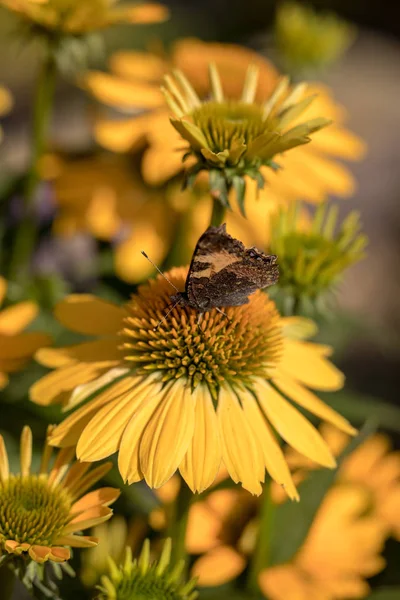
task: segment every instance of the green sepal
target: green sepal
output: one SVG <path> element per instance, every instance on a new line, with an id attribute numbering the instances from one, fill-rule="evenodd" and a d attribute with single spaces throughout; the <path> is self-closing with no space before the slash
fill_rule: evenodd
<path id="1" fill-rule="evenodd" d="M 228 183 L 226 177 L 222 171 L 218 169 L 212 169 L 209 171 L 209 175 L 210 191 L 214 198 L 221 202 L 221 204 L 227 208 L 230 208 L 229 199 L 228 197 L 229 191 Z"/>
<path id="2" fill-rule="evenodd" d="M 400 586 L 386 587 L 379 589 L 374 590 L 365 600 L 399 600 L 400 596 Z"/>

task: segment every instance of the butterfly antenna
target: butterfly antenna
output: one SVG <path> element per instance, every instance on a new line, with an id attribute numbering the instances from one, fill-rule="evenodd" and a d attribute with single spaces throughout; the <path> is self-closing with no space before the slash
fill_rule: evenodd
<path id="1" fill-rule="evenodd" d="M 162 322 L 166 321 L 166 320 L 169 315 L 179 303 L 181 301 L 179 300 L 172 305 L 172 306 L 163 317 L 157 324 L 153 329 L 153 331 L 156 331 Z M 169 306 L 171 306 L 170 304 Z"/>
<path id="2" fill-rule="evenodd" d="M 221 314 L 226 317 L 227 320 L 231 322 L 232 320 L 226 313 L 219 308 L 217 307 L 215 307 L 216 311 L 220 313 Z"/>
<path id="3" fill-rule="evenodd" d="M 142 254 L 154 267 L 164 278 L 179 294 L 179 290 L 178 289 L 166 276 L 153 261 L 149 258 L 147 254 L 142 250 L 141 252 Z"/>

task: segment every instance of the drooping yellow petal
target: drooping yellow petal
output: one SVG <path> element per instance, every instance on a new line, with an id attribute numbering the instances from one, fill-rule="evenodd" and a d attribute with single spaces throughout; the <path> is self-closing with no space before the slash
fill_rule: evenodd
<path id="1" fill-rule="evenodd" d="M 124 431 L 120 445 L 118 457 L 118 465 L 122 478 L 130 484 L 143 479 L 143 474 L 139 459 L 139 446 L 141 439 L 150 419 L 157 408 L 164 398 L 165 392 L 161 392 L 153 395 L 150 387 L 148 398 L 132 417 Z"/>
<path id="2" fill-rule="evenodd" d="M 141 250 L 145 248 L 148 255 L 151 256 L 153 262 L 157 264 L 162 264 L 167 250 L 166 242 L 162 235 L 155 229 L 153 223 L 141 221 L 137 223 L 131 236 L 125 241 L 120 244 L 116 250 L 115 257 L 115 266 L 116 272 L 124 281 L 133 283 L 142 281 L 154 271 L 153 265 L 141 254 Z"/>
<path id="3" fill-rule="evenodd" d="M 66 366 L 76 361 L 89 362 L 94 362 L 112 360 L 118 360 L 122 358 L 122 354 L 118 348 L 118 338 L 115 336 L 106 338 L 61 348 L 42 348 L 37 351 L 34 358 L 41 364 L 47 367 L 56 368 Z"/>
<path id="4" fill-rule="evenodd" d="M 36 332 L 27 332 L 9 336 L 0 334 L 0 361 L 3 359 L 20 359 L 29 360 L 36 350 L 42 346 L 50 345 L 52 339 L 48 335 Z"/>
<path id="5" fill-rule="evenodd" d="M 54 429 L 50 437 L 50 441 L 52 445 L 63 447 L 73 446 L 77 444 L 80 436 L 85 427 L 95 415 L 99 409 L 118 398 L 124 397 L 137 381 L 135 377 L 127 377 L 115 383 L 105 391 L 98 394 L 95 399 L 76 410 Z"/>
<path id="6" fill-rule="evenodd" d="M 0 480 L 4 482 L 8 479 L 9 475 L 9 465 L 7 449 L 6 449 L 3 436 L 1 434 L 0 436 Z"/>
<path id="7" fill-rule="evenodd" d="M 149 421 L 144 431 L 139 447 L 139 455 L 140 467 L 149 486 L 157 488 L 164 484 L 176 471 L 183 460 L 193 436 L 195 423 L 195 404 L 196 398 L 191 394 L 190 385 L 178 380 L 165 394 L 163 401 L 159 404 Z"/>
<path id="8" fill-rule="evenodd" d="M 153 394 L 161 391 L 161 382 L 154 381 L 154 377 L 144 379 L 139 378 L 131 378 L 132 382 L 132 387 L 124 394 L 115 399 L 99 410 L 86 426 L 81 435 L 77 447 L 77 456 L 80 460 L 87 461 L 97 461 L 109 456 L 118 450 L 122 437 L 124 431 L 132 416 L 145 401 L 149 393 L 150 388 Z"/>
<path id="9" fill-rule="evenodd" d="M 168 71 L 168 66 L 165 60 L 158 56 L 147 52 L 131 51 L 123 51 L 115 52 L 111 57 L 109 62 L 111 71 L 122 77 L 132 80 L 141 80 L 158 84 L 160 83 L 164 75 Z"/>
<path id="10" fill-rule="evenodd" d="M 322 401 L 314 394 L 299 383 L 284 374 L 283 376 L 277 371 L 274 375 L 274 382 L 282 393 L 299 404 L 304 408 L 322 419 L 331 423 L 343 431 L 351 435 L 355 435 L 357 431 L 346 419 Z"/>
<path id="11" fill-rule="evenodd" d="M 122 328 L 123 320 L 127 315 L 125 309 L 110 302 L 100 299 L 95 296 L 88 294 L 74 294 L 68 296 L 55 307 L 54 312 L 55 316 L 64 326 L 73 331 L 88 335 L 111 335 L 115 334 Z"/>
<path id="12" fill-rule="evenodd" d="M 328 447 L 319 433 L 311 423 L 276 391 L 268 382 L 258 379 L 255 385 L 256 393 L 263 410 L 270 421 L 279 434 L 285 441 L 299 452 L 317 463 L 330 468 L 335 467 L 336 462 Z"/>
<path id="13" fill-rule="evenodd" d="M 69 365 L 52 372 L 35 382 L 30 391 L 30 396 L 32 401 L 40 405 L 59 404 L 63 404 L 67 402 L 73 390 L 78 386 L 91 381 L 100 376 L 105 372 L 118 365 L 114 362 L 110 361 L 109 362 L 89 363 L 80 363 Z"/>
<path id="14" fill-rule="evenodd" d="M 255 495 L 261 494 L 262 490 L 260 482 L 265 480 L 265 468 L 261 451 L 252 431 L 240 406 L 236 394 L 229 385 L 222 385 L 219 394 L 217 411 L 223 461 L 232 479 L 236 482 L 242 482 L 243 487 Z M 242 396 L 246 393 L 251 394 L 247 391 L 240 394 Z"/>
<path id="15" fill-rule="evenodd" d="M 284 343 L 282 355 L 278 366 L 280 371 L 284 372 L 290 377 L 311 388 L 323 391 L 330 391 L 339 389 L 343 387 L 344 379 L 343 373 L 336 368 L 331 362 L 325 359 L 318 350 L 318 345 L 287 338 Z"/>
<path id="16" fill-rule="evenodd" d="M 122 7 L 122 10 L 125 16 L 124 19 L 129 20 L 129 22 L 136 24 L 149 24 L 161 22 L 167 20 L 169 16 L 169 11 L 167 7 L 161 4 L 153 2 L 129 6 L 129 4 Z"/>
<path id="17" fill-rule="evenodd" d="M 288 466 L 282 451 L 271 430 L 254 397 L 247 394 L 241 395 L 241 400 L 243 411 L 254 434 L 257 439 L 263 455 L 266 469 L 275 482 L 282 486 L 290 498 L 298 500 L 299 496 L 295 486 Z"/>
<path id="18" fill-rule="evenodd" d="M 75 515 L 99 506 L 108 506 L 114 502 L 119 496 L 121 492 L 117 489 L 109 487 L 104 487 L 88 493 L 75 502 L 71 508 L 71 515 Z"/>
<path id="19" fill-rule="evenodd" d="M 183 461 L 180 466 L 180 471 L 186 482 L 193 492 L 202 492 L 212 484 L 218 472 L 221 462 L 221 451 L 219 437 L 217 418 L 211 397 L 207 388 L 199 385 L 195 390 L 192 395 L 195 405 L 195 424 L 194 433 Z"/>
<path id="20" fill-rule="evenodd" d="M 152 113 L 149 116 L 145 114 L 121 121 L 109 120 L 102 119 L 97 122 L 95 126 L 95 136 L 98 142 L 104 147 L 117 153 L 122 153 L 130 151 L 136 147 L 144 144 L 151 122 L 149 120 Z"/>

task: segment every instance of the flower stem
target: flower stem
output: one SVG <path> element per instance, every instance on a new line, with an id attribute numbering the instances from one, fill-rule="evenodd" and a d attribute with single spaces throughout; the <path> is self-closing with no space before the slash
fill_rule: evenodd
<path id="1" fill-rule="evenodd" d="M 210 226 L 217 226 L 221 225 L 224 219 L 225 215 L 226 209 L 217 198 L 212 198 L 213 204 L 212 208 L 212 212 L 210 222 Z"/>
<path id="2" fill-rule="evenodd" d="M 187 558 L 185 540 L 186 542 L 186 532 L 190 505 L 193 497 L 193 493 L 182 478 L 179 493 L 176 499 L 174 519 L 171 530 L 172 544 L 172 564 L 176 564 L 183 559 L 185 560 L 185 568 L 187 568 Z"/>
<path id="3" fill-rule="evenodd" d="M 54 95 L 56 73 L 57 71 L 55 61 L 50 51 L 46 49 L 46 53 L 37 79 L 32 122 L 32 152 L 30 168 L 25 181 L 23 195 L 24 202 L 23 219 L 16 233 L 10 267 L 10 278 L 15 281 L 24 282 L 29 274 L 30 263 L 35 245 L 37 233 L 36 222 L 34 211 L 35 193 L 40 180 L 39 171 L 39 162 L 45 149 L 48 127 L 51 115 Z"/>
<path id="4" fill-rule="evenodd" d="M 4 600 L 10 600 L 12 597 L 15 585 L 16 577 L 14 571 L 8 567 L 6 559 L 0 567 L 0 589 L 2 590 L 1 594 L 1 598 L 4 598 Z"/>
<path id="5" fill-rule="evenodd" d="M 255 593 L 259 591 L 258 577 L 261 571 L 267 567 L 270 561 L 270 550 L 271 532 L 276 506 L 272 500 L 271 495 L 271 483 L 266 481 L 262 496 L 262 501 L 260 517 L 260 521 L 256 546 L 249 569 L 247 584 L 248 590 Z"/>

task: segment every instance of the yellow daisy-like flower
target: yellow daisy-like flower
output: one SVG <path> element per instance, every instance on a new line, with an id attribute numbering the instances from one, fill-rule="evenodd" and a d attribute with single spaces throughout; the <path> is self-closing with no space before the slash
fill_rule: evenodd
<path id="1" fill-rule="evenodd" d="M 125 152 L 141 143 L 146 146 L 142 163 L 143 176 L 147 182 L 157 185 L 165 182 L 182 170 L 182 141 L 169 123 L 169 112 L 164 106 L 163 97 L 159 88 L 165 75 L 173 69 L 179 69 L 189 80 L 200 99 L 208 98 L 210 91 L 207 66 L 212 62 L 217 66 L 226 99 L 240 99 L 248 65 L 253 63 L 259 70 L 259 83 L 256 93 L 256 101 L 261 104 L 267 100 L 278 83 L 279 76 L 273 66 L 256 53 L 239 46 L 202 42 L 198 40 L 188 39 L 175 43 L 170 58 L 166 59 L 149 53 L 121 52 L 114 55 L 110 62 L 111 74 L 92 72 L 85 78 L 84 85 L 101 101 L 125 112 L 143 110 L 145 114 L 130 116 L 117 121 L 103 118 L 96 126 L 96 138 L 102 145 L 116 152 Z M 311 120 L 321 115 L 334 123 L 331 126 L 312 135 L 312 144 L 293 149 L 279 160 L 283 168 L 275 173 L 267 168 L 268 198 L 272 201 L 292 200 L 300 197 L 309 202 L 320 202 L 329 194 L 348 196 L 353 194 L 355 183 L 349 171 L 339 164 L 335 159 L 356 160 L 361 159 L 365 149 L 363 142 L 343 126 L 347 117 L 342 108 L 333 100 L 329 90 L 319 85 L 309 89 L 309 94 L 316 94 L 315 100 L 303 113 L 303 120 Z M 249 182 L 245 206 L 256 197 L 256 183 Z"/>
<path id="2" fill-rule="evenodd" d="M 11 95 L 9 91 L 4 87 L 0 85 L 0 117 L 6 115 L 11 109 L 13 104 L 13 100 Z M 3 138 L 3 131 L 0 125 L 0 144 Z"/>
<path id="3" fill-rule="evenodd" d="M 89 295 L 72 295 L 56 307 L 55 316 L 66 326 L 75 331 L 101 338 L 71 347 L 38 351 L 37 358 L 43 364 L 57 369 L 32 385 L 31 394 L 32 401 L 44 405 L 59 403 L 67 410 L 76 409 L 52 432 L 51 444 L 62 446 L 77 444 L 77 455 L 81 460 L 95 461 L 119 451 L 119 468 L 123 479 L 131 484 L 144 478 L 151 487 L 160 488 L 178 468 L 191 489 L 200 492 L 212 484 L 222 463 L 232 478 L 254 494 L 261 494 L 266 468 L 275 480 L 282 484 L 291 498 L 298 497 L 281 450 L 272 432 L 269 422 L 290 445 L 322 465 L 334 468 L 335 460 L 315 428 L 293 405 L 291 400 L 350 434 L 355 431 L 347 421 L 324 403 L 308 389 L 335 390 L 343 385 L 343 375 L 328 360 L 330 348 L 305 341 L 310 329 L 308 321 L 280 317 L 273 302 L 263 292 L 254 293 L 248 305 L 227 308 L 226 316 L 213 310 L 204 314 L 200 323 L 196 311 L 187 307 L 175 307 L 170 316 L 159 324 L 170 303 L 171 285 L 160 277 L 141 288 L 125 306 L 117 306 Z M 167 275 L 178 289 L 184 289 L 186 269 L 174 269 Z M 82 407 L 77 406 L 90 397 Z"/>
<path id="4" fill-rule="evenodd" d="M 230 189 L 234 188 L 240 209 L 244 214 L 244 206 L 246 175 L 256 181 L 259 188 L 264 187 L 264 178 L 261 168 L 266 167 L 277 170 L 279 165 L 276 161 L 279 155 L 311 141 L 310 135 L 330 124 L 330 121 L 320 116 L 315 119 L 297 122 L 313 100 L 313 96 L 303 97 L 306 86 L 303 82 L 290 90 L 288 78 L 282 78 L 268 99 L 262 104 L 255 103 L 255 99 L 259 76 L 259 68 L 251 64 L 247 70 L 240 100 L 225 97 L 217 67 L 212 62 L 209 66 L 211 97 L 202 102 L 190 82 L 181 71 L 175 70 L 174 77 L 165 75 L 163 91 L 167 103 L 176 118 L 169 119 L 179 134 L 188 144 L 183 160 L 193 156 L 194 164 L 186 171 L 186 182 L 188 186 L 201 170 L 208 171 L 211 194 L 225 206 L 229 205 L 228 196 Z"/>
<path id="5" fill-rule="evenodd" d="M 354 38 L 354 28 L 335 14 L 327 12 L 318 13 L 309 5 L 304 5 L 299 2 L 288 1 L 279 4 L 276 15 L 275 32 L 276 45 L 283 63 L 289 70 L 297 72 L 313 68 L 320 68 L 334 63 L 346 50 Z"/>
<path id="6" fill-rule="evenodd" d="M 374 512 L 384 523 L 391 535 L 400 541 L 400 515 L 398 510 L 400 501 L 400 452 L 392 450 L 390 438 L 383 434 L 374 434 L 361 444 L 348 456 L 343 461 L 337 474 L 337 482 L 342 483 L 349 483 L 358 485 L 369 493 Z M 320 429 L 321 434 L 335 456 L 339 455 L 350 442 L 350 437 L 325 423 Z M 318 466 L 313 463 L 305 460 L 303 456 L 289 449 L 285 456 L 297 480 L 306 478 L 309 470 Z"/>
<path id="7" fill-rule="evenodd" d="M 21 370 L 31 359 L 34 354 L 39 348 L 50 344 L 51 340 L 50 336 L 37 332 L 23 332 L 24 329 L 34 320 L 38 313 L 38 308 L 36 304 L 30 301 L 26 301 L 6 308 L 0 311 L 0 389 L 6 386 L 8 382 L 8 374 Z M 5 280 L 0 277 L 0 307 L 5 297 L 7 289 L 7 284 Z"/>
<path id="8" fill-rule="evenodd" d="M 137 5 L 126 4 L 119 6 L 115 0 L 0 0 L 0 4 L 13 12 L 31 27 L 36 27 L 41 32 L 64 34 L 79 36 L 103 29 L 117 23 L 130 23 L 137 24 L 157 22 L 164 20 L 168 14 L 167 8 L 157 3 Z"/>
<path id="9" fill-rule="evenodd" d="M 365 580 L 381 571 L 386 564 L 381 554 L 386 536 L 386 530 L 377 516 L 369 511 L 370 501 L 369 494 L 357 485 L 341 485 L 331 489 L 325 497 L 303 545 L 290 563 L 274 566 L 266 569 L 260 574 L 259 583 L 264 594 L 270 600 L 333 600 L 365 597 L 369 591 L 369 586 Z"/>
<path id="10" fill-rule="evenodd" d="M 103 488 L 88 492 L 90 488 L 102 478 L 112 466 L 110 462 L 91 470 L 91 464 L 73 462 L 74 449 L 68 448 L 61 450 L 56 457 L 53 466 L 49 466 L 53 449 L 46 442 L 43 450 L 41 463 L 37 473 L 31 473 L 32 447 L 32 432 L 26 425 L 21 433 L 20 474 L 10 473 L 8 458 L 3 438 L 0 435 L 0 551 L 18 555 L 28 553 L 31 559 L 40 563 L 48 560 L 62 562 L 70 558 L 69 547 L 88 548 L 97 545 L 96 538 L 78 535 L 82 530 L 111 518 L 112 511 L 109 507 L 119 495 L 120 491 L 112 488 Z"/>

